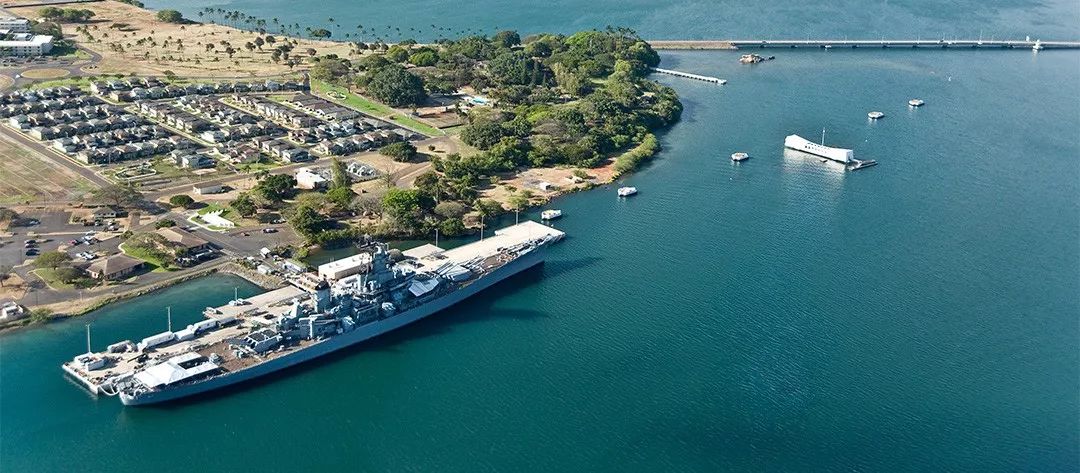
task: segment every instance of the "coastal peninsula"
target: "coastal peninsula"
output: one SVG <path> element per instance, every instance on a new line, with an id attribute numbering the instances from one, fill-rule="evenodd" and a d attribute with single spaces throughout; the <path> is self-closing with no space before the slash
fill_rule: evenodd
<path id="1" fill-rule="evenodd" d="M 55 37 L 59 56 L 45 59 L 62 67 L 29 65 L 13 80 L 20 88 L 4 100 L 14 121 L 3 129 L 4 154 L 19 164 L 49 163 L 47 185 L 35 188 L 21 172 L 4 190 L 3 235 L 13 243 L 0 262 L 7 281 L 4 294 L 25 306 L 42 307 L 33 320 L 80 313 L 102 303 L 206 272 L 206 259 L 224 257 L 244 265 L 260 248 L 302 262 L 311 250 L 345 247 L 365 237 L 432 239 L 478 233 L 496 215 L 540 205 L 561 194 L 600 185 L 633 170 L 660 150 L 655 132 L 676 123 L 683 109 L 675 91 L 647 78 L 660 56 L 630 28 L 523 36 L 509 29 L 493 35 L 469 34 L 426 44 L 404 38 L 391 43 L 361 30 L 344 34 L 340 25 L 306 27 L 208 7 L 192 20 L 172 10 L 150 11 L 133 2 L 105 1 L 42 7 L 7 6 L 8 11 L 28 17 L 34 31 Z M 59 107 L 82 115 L 45 116 L 23 104 L 27 100 L 56 100 Z M 81 239 L 38 237 L 71 234 L 82 223 L 95 228 Z M 15 241 L 23 241 L 25 251 L 16 252 Z M 77 251 L 79 245 L 101 245 Z"/>

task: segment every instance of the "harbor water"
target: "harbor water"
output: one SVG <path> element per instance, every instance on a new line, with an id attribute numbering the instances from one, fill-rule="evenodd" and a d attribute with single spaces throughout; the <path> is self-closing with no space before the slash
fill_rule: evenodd
<path id="1" fill-rule="evenodd" d="M 165 306 L 172 306 L 174 326 L 196 320 L 202 308 L 259 291 L 234 277 L 212 276 L 101 309 L 88 316 L 0 336 L 0 469 L 6 472 L 191 471 L 1077 471 L 1080 454 L 1080 244 L 1080 52 L 836 50 L 772 51 L 776 60 L 752 66 L 738 65 L 738 52 L 664 52 L 663 67 L 728 79 L 726 87 L 661 75 L 655 78 L 676 88 L 687 107 L 681 122 L 661 136 L 663 150 L 647 167 L 620 182 L 557 200 L 565 216 L 554 225 L 568 233 L 543 267 L 519 275 L 452 309 L 353 349 L 223 392 L 161 407 L 123 408 L 116 398 L 95 399 L 62 375 L 59 364 L 85 349 L 84 323 L 93 322 L 94 347 L 165 330 Z M 781 148 L 788 133 L 818 141 L 824 127 L 826 144 L 853 149 L 857 159 L 876 159 L 878 166 L 850 173 Z M 636 185 L 639 195 L 617 200 L 618 185 Z M 728 156 L 739 150 L 752 157 L 735 165 Z M 906 106 L 913 97 L 927 101 L 920 109 Z M 887 114 L 879 121 L 866 119 L 872 109 Z"/>

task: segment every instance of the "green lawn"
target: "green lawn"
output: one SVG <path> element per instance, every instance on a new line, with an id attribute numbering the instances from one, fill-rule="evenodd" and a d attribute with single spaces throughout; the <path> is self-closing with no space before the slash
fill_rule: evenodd
<path id="1" fill-rule="evenodd" d="M 311 84 L 314 91 L 320 93 L 327 98 L 370 115 L 386 119 L 403 126 L 414 129 L 430 136 L 441 136 L 446 134 L 438 129 L 407 116 L 386 105 L 378 103 L 356 94 L 349 92 L 346 88 L 324 82 L 312 80 Z M 327 92 L 333 92 L 345 97 L 343 101 L 331 96 Z"/>
<path id="2" fill-rule="evenodd" d="M 50 268 L 40 268 L 31 272 L 41 278 L 51 288 L 55 290 L 85 289 L 96 285 L 96 281 L 87 277 L 80 278 L 72 283 L 65 283 L 59 280 L 54 269 Z"/>
<path id="3" fill-rule="evenodd" d="M 89 77 L 81 76 L 79 77 L 68 77 L 56 79 L 36 81 L 29 84 L 27 88 L 32 89 L 52 88 L 54 87 L 67 86 L 76 87 L 88 91 L 91 81 Z"/>
<path id="4" fill-rule="evenodd" d="M 166 265 L 165 261 L 160 256 L 141 248 L 134 248 L 124 243 L 119 246 L 120 250 L 127 255 L 141 260 L 147 263 L 152 272 L 161 272 L 174 271 L 177 269 Z"/>

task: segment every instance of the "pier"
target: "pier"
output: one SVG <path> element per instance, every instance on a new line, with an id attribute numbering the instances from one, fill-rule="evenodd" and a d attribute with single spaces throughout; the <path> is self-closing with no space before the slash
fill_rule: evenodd
<path id="1" fill-rule="evenodd" d="M 1080 41 L 1046 41 L 1026 39 L 1022 40 L 948 39 L 889 39 L 867 40 L 832 39 L 781 40 L 765 39 L 750 39 L 746 40 L 657 40 L 648 42 L 655 49 L 681 49 L 724 50 L 748 48 L 819 48 L 823 49 L 838 48 L 926 48 L 947 49 L 951 48 L 962 49 L 1027 49 L 1031 50 L 1054 49 L 1080 49 Z"/>
<path id="2" fill-rule="evenodd" d="M 714 77 L 701 75 L 666 69 L 656 68 L 652 68 L 653 72 L 691 79 L 722 85 L 726 84 L 726 80 Z"/>

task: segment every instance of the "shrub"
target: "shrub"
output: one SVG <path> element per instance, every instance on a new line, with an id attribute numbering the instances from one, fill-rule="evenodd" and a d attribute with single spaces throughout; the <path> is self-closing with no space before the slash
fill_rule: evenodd
<path id="1" fill-rule="evenodd" d="M 391 157 L 394 161 L 403 162 L 409 162 L 415 157 L 417 150 L 415 146 L 408 142 L 396 142 L 385 146 L 380 149 L 380 154 Z"/>
<path id="2" fill-rule="evenodd" d="M 195 202 L 193 198 L 187 195 L 180 194 L 170 197 L 169 202 L 172 206 L 179 207 L 190 208 Z"/>

